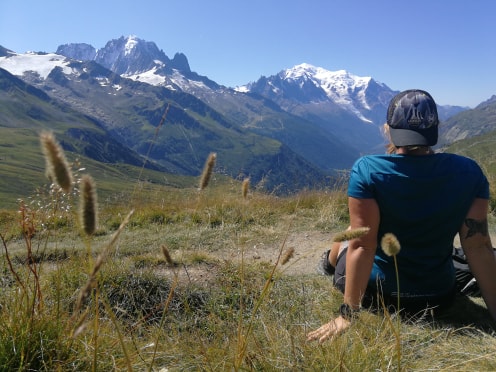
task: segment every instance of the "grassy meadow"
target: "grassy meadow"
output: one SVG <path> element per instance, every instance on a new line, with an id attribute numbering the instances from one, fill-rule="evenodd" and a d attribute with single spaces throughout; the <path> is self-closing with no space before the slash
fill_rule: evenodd
<path id="1" fill-rule="evenodd" d="M 485 371 L 496 370 L 496 345 L 495 322 L 491 320 L 480 298 L 459 298 L 453 310 L 439 318 L 410 319 L 394 314 L 384 316 L 362 311 L 353 323 L 350 330 L 332 341 L 321 344 L 306 341 L 306 334 L 335 316 L 343 296 L 333 289 L 329 278 L 316 274 L 316 260 L 303 261 L 314 244 L 303 244 L 309 233 L 318 232 L 330 238 L 321 242 L 323 250 L 334 234 L 345 229 L 348 223 L 344 186 L 326 190 L 307 191 L 284 197 L 267 194 L 254 185 L 221 177 L 207 167 L 202 178 L 182 179 L 182 187 L 173 187 L 166 183 L 141 181 L 113 196 L 99 197 L 99 175 L 92 175 L 94 183 L 79 171 L 79 163 L 72 171 L 72 187 L 64 191 L 56 185 L 40 186 L 33 196 L 17 203 L 16 208 L 0 210 L 0 233 L 2 242 L 0 313 L 0 370 L 121 371 L 339 371 Z M 289 236 L 302 236 L 299 246 L 289 242 Z"/>

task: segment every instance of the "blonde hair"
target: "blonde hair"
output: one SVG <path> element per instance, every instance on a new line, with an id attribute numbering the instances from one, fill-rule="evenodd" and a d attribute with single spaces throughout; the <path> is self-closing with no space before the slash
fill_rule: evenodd
<path id="1" fill-rule="evenodd" d="M 397 148 L 393 143 L 392 143 L 389 129 L 389 125 L 386 123 L 385 123 L 382 128 L 382 133 L 387 142 L 386 146 L 385 144 L 386 152 L 388 154 L 392 154 L 396 152 Z"/>
<path id="2" fill-rule="evenodd" d="M 395 146 L 392 142 L 389 129 L 389 124 L 385 123 L 382 128 L 382 133 L 384 137 L 388 142 L 385 146 L 387 155 L 388 154 L 395 154 L 399 147 Z M 420 149 L 429 148 L 429 146 L 417 145 L 411 145 L 407 146 L 401 146 L 402 148 L 406 150 L 406 152 L 411 152 Z"/>

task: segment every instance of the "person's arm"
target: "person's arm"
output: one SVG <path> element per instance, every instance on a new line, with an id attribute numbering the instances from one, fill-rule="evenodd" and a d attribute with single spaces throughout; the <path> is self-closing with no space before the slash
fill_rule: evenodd
<path id="1" fill-rule="evenodd" d="M 377 236 L 380 217 L 379 210 L 377 203 L 374 199 L 360 199 L 349 197 L 350 224 L 352 229 L 362 227 L 369 227 L 369 232 L 360 238 L 351 240 L 348 249 L 346 260 L 346 277 L 344 298 L 344 302 L 348 304 L 354 309 L 358 309 L 367 286 L 370 275 L 377 246 Z"/>
<path id="2" fill-rule="evenodd" d="M 329 255 L 329 260 L 330 264 L 334 267 L 336 267 L 337 261 L 340 251 L 342 243 L 343 242 L 333 242 L 331 246 L 331 249 Z M 348 226 L 347 230 L 348 232 L 351 228 L 351 226 Z"/>
<path id="3" fill-rule="evenodd" d="M 346 258 L 346 277 L 344 299 L 344 303 L 349 305 L 353 309 L 359 309 L 370 275 L 377 244 L 377 236 L 379 221 L 379 209 L 375 199 L 358 199 L 349 197 L 349 206 L 351 229 L 362 227 L 370 227 L 369 231 L 365 236 L 350 241 Z M 314 331 L 310 332 L 307 336 L 307 341 L 317 340 L 321 342 L 333 337 L 347 329 L 351 325 L 350 321 L 340 316 L 338 316 Z"/>
<path id="4" fill-rule="evenodd" d="M 329 263 L 334 267 L 336 267 L 338 255 L 339 255 L 339 251 L 341 246 L 341 242 L 333 242 L 331 246 L 331 249 L 329 255 Z"/>
<path id="5" fill-rule="evenodd" d="M 460 242 L 465 254 L 471 271 L 476 279 L 484 300 L 492 317 L 496 320 L 496 259 L 488 230 L 488 223 L 487 219 L 488 211 L 488 199 L 475 199 L 459 231 Z"/>

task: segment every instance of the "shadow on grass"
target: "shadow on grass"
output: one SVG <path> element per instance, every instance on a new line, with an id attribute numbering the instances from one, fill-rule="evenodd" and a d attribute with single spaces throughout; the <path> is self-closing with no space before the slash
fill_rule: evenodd
<path id="1" fill-rule="evenodd" d="M 449 308 L 438 314 L 434 318 L 433 322 L 434 326 L 444 328 L 448 327 L 450 328 L 463 329 L 467 331 L 482 332 L 492 336 L 496 336 L 496 322 L 491 316 L 487 309 L 483 304 L 482 298 L 478 297 L 469 297 L 460 295 L 456 297 L 454 304 Z"/>

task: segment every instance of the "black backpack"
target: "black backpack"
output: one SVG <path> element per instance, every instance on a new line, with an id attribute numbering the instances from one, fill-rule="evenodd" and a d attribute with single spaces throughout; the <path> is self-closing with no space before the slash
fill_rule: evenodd
<path id="1" fill-rule="evenodd" d="M 468 296 L 477 297 L 482 296 L 477 282 L 471 271 L 467 262 L 466 257 L 464 253 L 462 248 L 454 248 L 452 256 L 455 270 L 456 280 L 456 289 L 459 294 Z"/>

